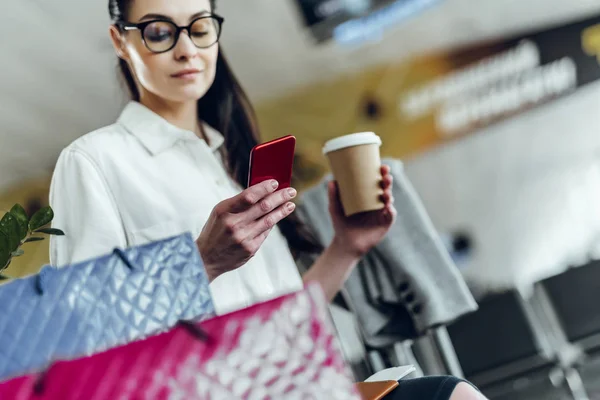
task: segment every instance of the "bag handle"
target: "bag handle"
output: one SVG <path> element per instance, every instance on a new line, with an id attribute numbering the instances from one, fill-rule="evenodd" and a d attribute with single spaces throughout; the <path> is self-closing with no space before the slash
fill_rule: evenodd
<path id="1" fill-rule="evenodd" d="M 43 295 L 45 290 L 46 282 L 48 280 L 49 274 L 55 271 L 48 268 L 43 268 L 37 275 L 35 282 L 35 289 L 39 295 Z M 118 257 L 131 271 L 136 270 L 133 264 L 128 258 L 122 249 L 118 248 L 115 248 L 112 253 Z"/>
<path id="2" fill-rule="evenodd" d="M 115 255 L 132 271 L 136 269 L 133 264 L 128 258 L 123 250 L 119 248 L 115 248 L 113 251 L 114 256 Z"/>
<path id="3" fill-rule="evenodd" d="M 197 340 L 208 343 L 211 341 L 211 336 L 204 330 L 198 325 L 188 321 L 179 321 L 178 325 L 188 332 L 191 336 Z"/>

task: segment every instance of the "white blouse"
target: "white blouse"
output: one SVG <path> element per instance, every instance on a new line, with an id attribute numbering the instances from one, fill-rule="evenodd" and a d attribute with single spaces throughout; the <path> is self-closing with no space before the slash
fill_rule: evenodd
<path id="1" fill-rule="evenodd" d="M 190 131 L 179 129 L 138 102 L 130 102 L 115 124 L 83 136 L 62 151 L 53 176 L 50 193 L 50 204 L 55 212 L 54 226 L 65 231 L 66 237 L 52 237 L 50 244 L 50 260 L 53 265 L 63 266 L 109 253 L 116 247 L 139 245 L 188 232 L 197 238 L 216 204 L 239 193 L 242 189 L 226 173 L 218 151 L 224 140 L 220 133 L 205 124 L 205 130 L 211 146 Z M 222 275 L 210 284 L 217 313 L 222 314 L 301 289 L 303 285 L 300 275 L 284 238 L 278 229 L 273 229 L 261 248 L 251 260 L 240 268 Z"/>

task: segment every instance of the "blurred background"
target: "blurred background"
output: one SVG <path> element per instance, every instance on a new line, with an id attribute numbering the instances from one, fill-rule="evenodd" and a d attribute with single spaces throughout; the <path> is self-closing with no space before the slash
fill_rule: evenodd
<path id="1" fill-rule="evenodd" d="M 457 359 L 444 363 L 479 385 L 490 398 L 508 399 L 600 398 L 600 321 L 600 181 L 600 2 L 591 0 L 219 0 L 217 12 L 226 18 L 221 44 L 257 109 L 265 140 L 291 133 L 297 137 L 297 185 L 301 190 L 317 183 L 329 169 L 320 150 L 325 140 L 347 133 L 370 130 L 383 138 L 383 156 L 402 159 L 407 174 L 481 307 L 446 328 Z M 108 38 L 106 1 L 78 1 L 44 2 L 28 0 L 10 4 L 0 30 L 2 58 L 0 81 L 0 209 L 6 210 L 19 201 L 30 213 L 47 204 L 50 177 L 60 151 L 77 137 L 115 121 L 126 99 L 117 77 L 116 59 Z M 25 255 L 10 267 L 12 275 L 31 274 L 48 262 L 48 242 L 29 244 Z M 438 371 L 424 357 L 422 368 L 430 374 Z"/>

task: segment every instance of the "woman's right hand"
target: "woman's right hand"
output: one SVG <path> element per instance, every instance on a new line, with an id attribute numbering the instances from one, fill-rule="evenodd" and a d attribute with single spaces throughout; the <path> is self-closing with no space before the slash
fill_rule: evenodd
<path id="1" fill-rule="evenodd" d="M 196 242 L 206 269 L 210 282 L 222 274 L 240 267 L 253 257 L 267 237 L 272 228 L 280 221 L 292 213 L 296 207 L 291 201 L 296 195 L 296 190 L 292 188 L 277 191 L 278 185 L 277 181 L 269 180 L 250 187 L 234 197 L 225 200 L 216 205 Z"/>

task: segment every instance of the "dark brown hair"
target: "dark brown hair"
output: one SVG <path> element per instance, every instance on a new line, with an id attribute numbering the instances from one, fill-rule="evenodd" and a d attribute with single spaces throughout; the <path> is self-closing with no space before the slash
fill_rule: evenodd
<path id="1" fill-rule="evenodd" d="M 215 80 L 208 92 L 198 101 L 198 118 L 213 127 L 224 135 L 225 144 L 223 153 L 229 173 L 242 187 L 246 187 L 248 174 L 250 150 L 259 142 L 260 135 L 255 112 L 247 96 L 230 68 L 221 49 L 217 59 Z M 318 253 L 323 249 L 310 231 L 294 213 L 277 224 L 295 255 L 301 252 Z M 108 6 L 110 17 L 113 23 L 127 21 L 129 6 L 133 0 L 109 0 Z M 134 78 L 125 59 L 119 59 L 119 69 L 132 99 L 136 101 L 140 101 L 140 94 Z M 215 0 L 209 0 L 213 12 L 215 8 Z"/>

